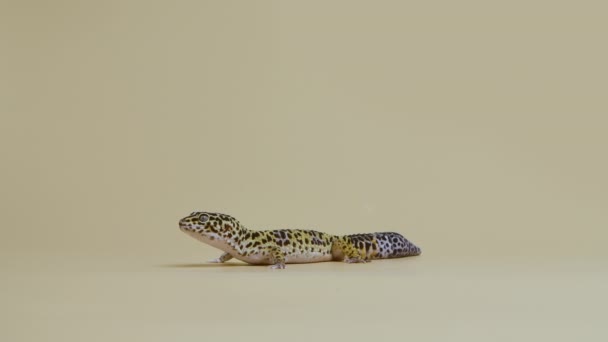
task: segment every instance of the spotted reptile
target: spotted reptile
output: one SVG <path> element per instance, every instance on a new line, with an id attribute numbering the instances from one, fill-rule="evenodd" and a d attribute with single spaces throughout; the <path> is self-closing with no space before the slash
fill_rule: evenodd
<path id="1" fill-rule="evenodd" d="M 224 251 L 220 257 L 210 262 L 222 263 L 235 258 L 250 264 L 261 265 L 269 265 L 275 269 L 283 269 L 288 263 L 308 263 L 328 261 L 343 261 L 349 263 L 362 263 L 377 259 L 393 258 L 420 255 L 421 249 L 398 233 L 387 232 L 338 236 L 312 230 L 289 229 L 256 231 L 248 229 L 233 217 L 225 214 L 205 212 L 194 212 L 179 221 L 180 230 L 200 241 Z"/>

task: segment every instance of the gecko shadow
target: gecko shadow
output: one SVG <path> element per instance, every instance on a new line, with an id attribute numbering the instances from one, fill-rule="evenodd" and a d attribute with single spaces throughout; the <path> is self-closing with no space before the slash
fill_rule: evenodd
<path id="1" fill-rule="evenodd" d="M 236 263 L 227 262 L 223 263 L 190 263 L 174 264 L 170 264 L 158 265 L 158 267 L 169 268 L 210 268 L 233 267 L 251 267 L 256 265 L 252 265 L 244 263 Z"/>

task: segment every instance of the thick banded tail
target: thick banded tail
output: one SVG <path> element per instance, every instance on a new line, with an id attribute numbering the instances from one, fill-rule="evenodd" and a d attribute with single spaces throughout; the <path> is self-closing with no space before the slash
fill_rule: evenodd
<path id="1" fill-rule="evenodd" d="M 366 259 L 379 259 L 394 258 L 412 256 L 416 256 L 421 254 L 421 249 L 410 241 L 398 233 L 392 232 L 378 232 L 380 233 L 358 234 L 344 236 L 345 240 L 349 241 Z"/>
<path id="2" fill-rule="evenodd" d="M 421 249 L 410 241 L 398 233 L 392 232 L 383 232 L 379 233 L 374 233 L 379 246 L 379 258 L 390 258 L 412 256 L 416 256 L 421 254 Z"/>

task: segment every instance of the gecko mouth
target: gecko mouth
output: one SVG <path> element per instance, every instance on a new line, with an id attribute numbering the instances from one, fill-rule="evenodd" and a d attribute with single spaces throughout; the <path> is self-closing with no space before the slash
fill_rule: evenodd
<path id="1" fill-rule="evenodd" d="M 180 229 L 185 230 L 194 230 L 193 227 L 193 225 L 189 224 L 184 224 L 180 223 L 179 225 Z"/>

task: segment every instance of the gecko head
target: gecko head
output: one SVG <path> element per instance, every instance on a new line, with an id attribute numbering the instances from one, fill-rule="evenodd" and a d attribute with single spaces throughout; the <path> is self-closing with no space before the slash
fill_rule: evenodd
<path id="1" fill-rule="evenodd" d="M 212 240 L 228 235 L 233 235 L 231 232 L 240 227 L 239 222 L 234 218 L 228 215 L 208 212 L 196 211 L 185 217 L 179 221 L 180 230 L 190 235 L 197 235 L 205 237 Z"/>

